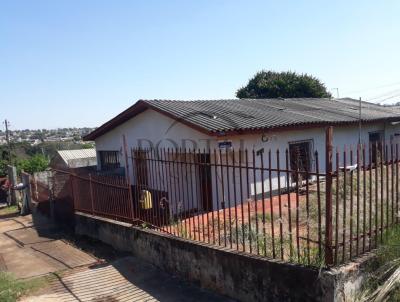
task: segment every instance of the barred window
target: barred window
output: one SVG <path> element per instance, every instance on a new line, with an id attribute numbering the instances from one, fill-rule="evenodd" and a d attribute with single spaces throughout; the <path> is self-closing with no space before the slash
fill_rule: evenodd
<path id="1" fill-rule="evenodd" d="M 289 143 L 290 168 L 294 171 L 301 171 L 299 172 L 311 171 L 312 165 L 312 140 L 308 141 L 303 141 L 293 142 Z M 297 175 L 302 176 L 302 174 L 292 173 L 292 180 L 296 182 Z"/>
<path id="2" fill-rule="evenodd" d="M 374 132 L 370 132 L 369 135 L 369 142 L 371 146 L 371 162 L 375 164 L 377 160 L 378 164 L 382 158 L 383 144 L 384 135 L 383 131 L 378 131 Z"/>
<path id="3" fill-rule="evenodd" d="M 119 151 L 99 151 L 100 163 L 102 171 L 103 170 L 110 170 L 115 169 L 120 167 L 120 164 Z"/>

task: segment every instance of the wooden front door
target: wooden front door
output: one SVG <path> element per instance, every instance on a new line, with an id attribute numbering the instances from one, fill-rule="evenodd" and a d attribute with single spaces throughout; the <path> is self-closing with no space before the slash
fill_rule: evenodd
<path id="1" fill-rule="evenodd" d="M 199 177 L 200 195 L 200 200 L 202 207 L 203 211 L 213 211 L 212 200 L 212 184 L 211 173 L 210 158 L 210 154 L 197 154 L 198 172 Z"/>

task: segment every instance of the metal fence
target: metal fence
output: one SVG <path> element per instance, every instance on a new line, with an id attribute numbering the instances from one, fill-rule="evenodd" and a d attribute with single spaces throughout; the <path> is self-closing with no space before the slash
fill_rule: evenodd
<path id="1" fill-rule="evenodd" d="M 371 144 L 332 150 L 331 135 L 328 130 L 326 150 L 322 156 L 317 152 L 304 155 L 302 150 L 233 150 L 135 149 L 130 153 L 132 170 L 127 177 L 70 174 L 75 209 L 113 219 L 131 222 L 176 236 L 266 257 L 315 266 L 340 264 L 356 257 L 376 247 L 383 239 L 385 231 L 398 222 L 399 168 L 398 145 L 394 143 L 376 142 Z"/>
<path id="2" fill-rule="evenodd" d="M 71 188 L 74 198 L 74 205 L 75 209 L 81 211 L 121 221 L 131 221 L 136 217 L 132 211 L 133 207 L 131 188 L 124 177 L 114 176 L 90 175 L 83 175 L 71 174 Z"/>
<path id="3" fill-rule="evenodd" d="M 335 153 L 336 163 L 333 174 L 332 195 L 333 203 L 331 208 L 333 217 L 331 221 L 327 226 L 331 229 L 329 236 L 333 252 L 332 261 L 335 264 L 344 262 L 376 247 L 382 242 L 385 231 L 399 222 L 399 147 L 397 143 L 376 142 L 367 146 L 359 145 L 354 148 L 346 148 L 340 152 L 338 149 Z"/>
<path id="4" fill-rule="evenodd" d="M 307 171 L 293 170 L 289 150 L 282 153 L 259 150 L 203 150 L 191 151 L 182 149 L 132 150 L 134 173 L 134 204 L 140 220 L 156 226 L 165 232 L 191 240 L 200 241 L 258 255 L 285 260 L 317 265 L 324 259 L 324 222 L 326 186 L 324 181 L 326 174 L 319 171 L 319 156 L 317 152 L 313 155 L 313 163 Z"/>
<path id="5" fill-rule="evenodd" d="M 155 150 L 132 150 L 135 175 L 134 206 L 138 207 L 137 213 L 144 212 L 136 217 L 167 232 L 180 237 L 214 244 L 264 256 L 315 265 L 323 263 L 330 264 L 342 263 L 376 247 L 383 238 L 384 231 L 398 221 L 398 145 L 377 143 L 369 146 L 362 145 L 333 152 L 331 161 L 328 151 L 325 169 L 321 173 L 318 151 L 314 155 L 308 170 L 293 169 L 290 153 L 287 149 L 282 156 L 278 150 L 274 152 L 270 150 L 264 152 L 227 150 L 197 151 L 162 149 Z"/>

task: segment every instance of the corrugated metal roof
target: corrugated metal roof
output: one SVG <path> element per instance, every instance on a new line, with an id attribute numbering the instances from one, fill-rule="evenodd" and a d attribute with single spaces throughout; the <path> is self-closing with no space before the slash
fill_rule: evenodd
<path id="1" fill-rule="evenodd" d="M 57 151 L 61 158 L 67 163 L 72 160 L 85 159 L 92 158 L 96 158 L 96 150 L 93 148 L 89 149 L 85 149 L 69 150 L 63 150 Z"/>
<path id="2" fill-rule="evenodd" d="M 354 123 L 359 121 L 359 101 L 354 99 L 302 98 L 294 98 L 290 99 L 243 99 L 187 101 L 169 100 L 141 100 L 85 137 L 88 140 L 92 140 L 147 109 L 154 109 L 196 129 L 210 134 L 233 131 L 243 132 L 261 129 L 269 129 L 293 126 L 309 125 L 332 124 Z M 400 120 L 400 111 L 391 108 L 365 102 L 361 102 L 361 118 L 363 122 L 368 122 L 382 120 Z"/>
<path id="3" fill-rule="evenodd" d="M 178 101 L 158 100 L 144 101 L 152 106 L 175 116 L 179 119 L 184 120 L 199 126 L 212 132 L 253 129 L 283 127 L 281 126 L 308 124 L 324 122 L 340 123 L 341 122 L 357 122 L 359 119 L 359 101 L 351 99 L 340 99 L 336 100 L 324 99 L 302 98 L 304 99 L 247 99 L 204 101 Z M 362 102 L 361 107 L 361 120 L 366 121 L 396 117 L 400 118 L 399 112 L 392 109 L 374 104 Z"/>

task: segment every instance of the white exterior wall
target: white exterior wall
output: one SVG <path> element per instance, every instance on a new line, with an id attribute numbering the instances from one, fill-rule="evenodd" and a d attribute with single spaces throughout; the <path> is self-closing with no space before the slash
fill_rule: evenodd
<path id="1" fill-rule="evenodd" d="M 95 140 L 97 152 L 102 151 L 120 151 L 121 166 L 126 167 L 123 143 L 123 135 L 125 135 L 127 144 L 130 175 L 133 184 L 135 184 L 135 177 L 132 162 L 131 149 L 140 147 L 147 148 L 152 146 L 156 148 L 176 148 L 182 147 L 193 148 L 193 141 L 198 142 L 198 147 L 204 148 L 207 143 L 208 136 L 192 129 L 164 115 L 152 110 L 147 110 L 110 131 Z M 152 183 L 152 189 L 163 191 L 168 190 L 169 199 L 176 201 L 170 204 L 170 209 L 173 214 L 177 212 L 177 201 L 181 204 L 178 206 L 189 210 L 193 204 L 197 203 L 199 191 L 197 178 L 194 169 L 191 171 L 182 170 L 180 166 L 171 164 L 168 169 L 163 169 L 163 178 L 149 178 L 149 183 Z M 153 166 L 148 166 L 149 175 L 156 168 Z M 177 190 L 180 186 L 183 190 Z M 196 188 L 192 191 L 190 187 Z"/>
<path id="2" fill-rule="evenodd" d="M 191 148 L 192 144 L 190 140 L 200 142 L 200 146 L 204 147 L 204 141 L 210 136 L 203 134 L 164 115 L 152 110 L 147 110 L 99 137 L 95 141 L 96 151 L 119 151 L 121 158 L 121 165 L 125 168 L 123 141 L 123 135 L 125 135 L 129 153 L 132 148 L 142 147 L 147 148 L 151 147 L 150 142 L 155 147 L 163 147 L 168 148 L 185 147 L 181 145 L 186 143 L 186 148 Z"/>
<path id="3" fill-rule="evenodd" d="M 96 139 L 96 146 L 97 150 L 119 150 L 122 146 L 122 134 L 126 136 L 128 147 L 138 147 L 138 140 L 142 140 L 143 144 L 143 147 L 148 147 L 147 141 L 151 141 L 155 146 L 162 147 L 176 147 L 170 140 L 181 143 L 182 139 L 187 139 L 187 147 L 191 147 L 189 140 L 200 141 L 209 138 L 209 136 L 201 133 L 164 115 L 152 110 L 147 110 L 124 123 L 101 136 Z"/>
<path id="4" fill-rule="evenodd" d="M 196 148 L 212 148 L 218 148 L 218 141 L 230 140 L 236 151 L 242 148 L 247 149 L 249 153 L 248 165 L 253 167 L 252 150 L 258 151 L 264 147 L 264 167 L 268 167 L 268 151 L 271 150 L 272 167 L 276 169 L 276 150 L 280 151 L 280 168 L 286 168 L 285 150 L 289 147 L 289 142 L 312 140 L 313 152 L 318 151 L 320 172 L 325 172 L 325 128 L 313 128 L 297 130 L 288 130 L 276 132 L 265 132 L 264 137 L 269 137 L 267 142 L 262 141 L 262 134 L 251 134 L 221 137 L 212 137 L 191 128 L 153 110 L 147 110 L 96 139 L 96 151 L 120 151 L 122 166 L 125 166 L 123 150 L 123 140 L 121 136 L 125 135 L 130 157 L 130 149 L 134 147 L 167 147 L 171 148 L 182 147 L 193 148 L 194 144 Z M 164 171 L 163 183 L 155 184 L 157 190 L 164 190 L 168 188 L 169 198 L 182 203 L 184 200 L 186 210 L 198 207 L 192 205 L 198 202 L 199 189 L 198 176 L 195 171 L 182 171 L 173 167 L 170 172 Z M 221 174 L 221 170 L 218 166 L 216 172 L 213 166 L 211 172 L 212 177 L 211 181 L 213 196 L 213 206 L 215 210 L 224 200 L 227 207 L 229 201 L 231 205 L 235 202 L 237 203 L 248 198 L 246 188 L 240 191 L 240 176 L 239 169 L 235 170 L 236 175 L 235 180 L 236 192 L 233 190 L 232 168 L 230 170 L 230 196 L 228 196 L 227 179 L 226 173 Z M 357 124 L 349 126 L 340 126 L 334 127 L 333 136 L 333 146 L 343 152 L 344 145 L 349 149 L 351 145 L 355 149 L 359 139 L 359 129 Z M 394 135 L 400 132 L 400 125 L 393 126 L 382 123 L 362 124 L 361 139 L 362 143 L 369 143 L 369 132 L 383 131 L 388 142 L 391 138 L 398 140 L 400 137 Z M 251 170 L 249 180 L 250 188 L 249 195 L 261 195 L 263 186 L 266 198 L 270 189 L 268 172 L 263 173 L 264 183 L 261 179 L 261 173 L 257 172 L 255 181 Z M 276 190 L 278 186 L 278 178 L 274 171 L 271 176 L 272 190 Z M 217 164 L 226 163 L 226 155 L 224 150 L 221 158 L 217 155 Z M 284 187 L 287 181 L 286 175 L 280 175 L 281 187 Z M 256 156 L 255 167 L 261 167 L 261 156 Z M 176 188 L 180 179 L 183 190 L 179 195 Z M 246 183 L 246 170 L 242 169 L 242 184 Z M 132 164 L 130 161 L 130 175 L 134 182 Z M 172 212 L 176 213 L 176 205 L 170 204 Z M 229 163 L 232 163 L 232 156 L 228 155 Z M 340 153 L 341 166 L 344 154 Z M 214 156 L 211 156 L 211 163 L 215 163 Z M 315 158 L 313 158 L 313 170 L 315 167 Z M 238 153 L 236 153 L 236 163 L 238 163 Z M 222 181 L 224 181 L 224 191 L 222 191 Z"/>
<path id="5" fill-rule="evenodd" d="M 279 150 L 280 168 L 286 169 L 286 157 L 285 152 L 289 147 L 289 143 L 300 141 L 312 141 L 313 152 L 317 151 L 319 159 L 319 172 L 325 172 L 325 129 L 321 128 L 312 128 L 308 129 L 272 132 L 268 136 L 270 141 L 266 142 L 262 142 L 262 134 L 246 135 L 225 138 L 232 141 L 234 149 L 237 150 L 241 147 L 247 149 L 251 152 L 253 149 L 257 151 L 264 148 L 264 167 L 268 167 L 268 153 L 271 149 L 271 156 L 272 168 L 277 168 L 277 155 L 276 151 Z M 358 125 L 352 125 L 350 126 L 340 126 L 334 127 L 333 134 L 333 141 L 334 151 L 339 150 L 339 166 L 343 167 L 343 151 L 345 147 L 347 151 L 347 159 L 346 165 L 350 165 L 350 148 L 353 148 L 353 164 L 356 164 L 356 150 L 359 139 L 359 129 Z M 400 125 L 393 126 L 382 123 L 376 124 L 363 124 L 361 130 L 361 143 L 368 146 L 369 140 L 369 133 L 373 132 L 382 131 L 388 144 L 391 140 L 398 143 L 400 139 Z M 264 188 L 265 198 L 269 197 L 270 186 L 273 192 L 278 189 L 278 177 L 276 172 L 271 172 L 271 186 L 267 170 L 262 177 L 260 172 L 256 172 L 256 180 L 254 186 L 254 176 L 251 170 L 250 181 L 250 195 L 256 195 L 260 197 Z M 240 188 L 240 175 L 237 171 L 236 180 L 236 189 L 237 203 L 248 198 L 245 191 L 241 197 Z M 287 174 L 281 172 L 280 181 L 280 185 L 281 189 L 287 187 Z M 225 187 L 224 193 L 220 192 L 217 197 L 214 191 L 214 200 L 222 200 L 227 199 L 228 191 Z M 261 156 L 255 156 L 256 161 L 254 166 L 261 167 Z M 312 172 L 316 169 L 315 156 L 313 153 L 312 164 Z M 254 165 L 251 153 L 249 153 L 249 167 Z M 335 170 L 336 164 L 336 156 L 334 152 L 333 158 L 333 167 Z M 244 170 L 242 173 L 242 181 L 246 176 Z M 368 152 L 366 149 L 366 161 L 368 164 Z M 232 204 L 232 197 L 234 193 L 230 192 L 230 199 Z M 221 179 L 221 173 L 218 173 L 218 179 Z M 225 156 L 223 156 L 223 162 L 225 162 Z M 237 158 L 235 163 L 239 164 Z M 264 186 L 262 179 L 264 178 Z"/>

